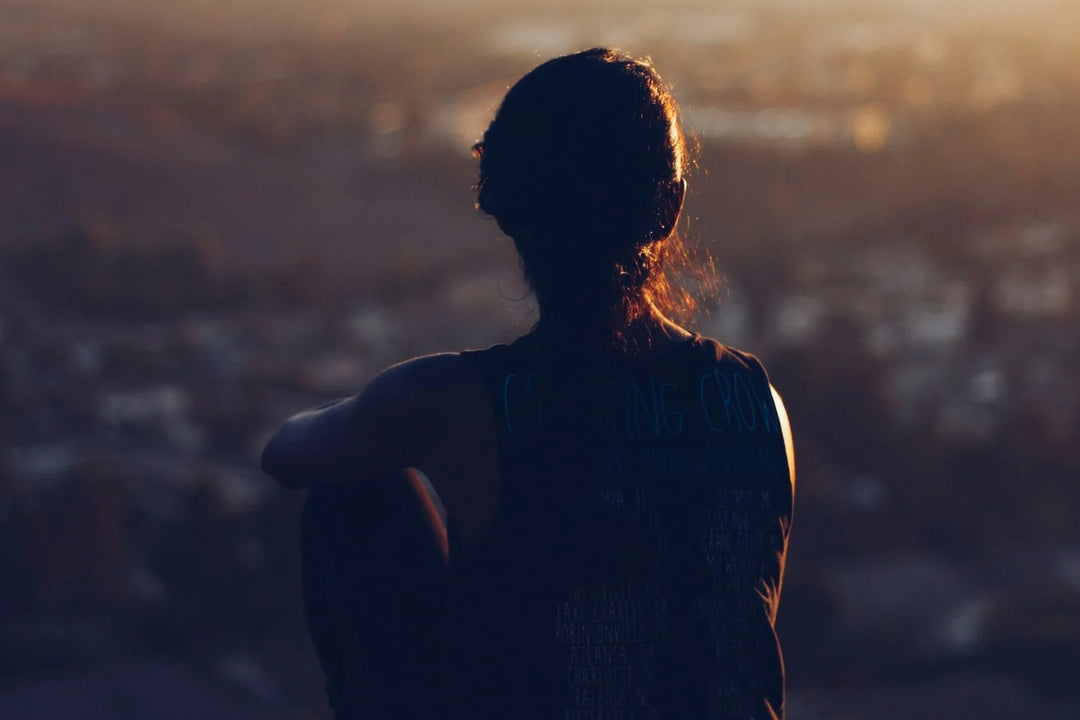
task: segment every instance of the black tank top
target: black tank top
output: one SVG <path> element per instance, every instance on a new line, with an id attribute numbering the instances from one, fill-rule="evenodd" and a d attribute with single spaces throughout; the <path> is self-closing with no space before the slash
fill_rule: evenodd
<path id="1" fill-rule="evenodd" d="M 451 526 L 451 624 L 447 674 L 449 716 L 456 719 L 675 720 L 784 717 L 784 670 L 774 626 L 792 509 L 792 493 L 782 433 L 765 371 L 756 358 L 697 335 L 664 355 L 645 361 L 614 361 L 587 366 L 540 354 L 533 335 L 510 344 L 464 353 L 484 377 L 495 416 L 500 462 L 500 495 L 492 527 L 478 546 L 466 551 Z"/>

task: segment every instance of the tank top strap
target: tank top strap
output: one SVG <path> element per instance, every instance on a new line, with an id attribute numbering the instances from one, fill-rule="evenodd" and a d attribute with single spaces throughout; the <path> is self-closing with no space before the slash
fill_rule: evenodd
<path id="1" fill-rule="evenodd" d="M 508 448 L 513 448 L 517 443 L 512 423 L 507 421 L 511 412 L 510 399 L 514 394 L 526 391 L 532 383 L 531 369 L 528 357 L 530 336 L 526 335 L 509 344 L 498 344 L 485 349 L 462 351 L 460 356 L 474 367 L 482 379 L 491 408 L 493 421 L 496 429 L 499 453 L 501 458 Z"/>

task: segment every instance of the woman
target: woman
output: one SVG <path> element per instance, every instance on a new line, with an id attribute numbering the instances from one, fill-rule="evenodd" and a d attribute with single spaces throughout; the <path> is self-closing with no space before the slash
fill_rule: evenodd
<path id="1" fill-rule="evenodd" d="M 682 252 L 675 232 L 686 189 L 687 152 L 674 101 L 651 65 L 604 48 L 546 61 L 511 87 L 475 152 L 479 160 L 478 205 L 513 240 L 541 313 L 534 330 L 507 346 L 416 358 L 384 370 L 358 396 L 290 419 L 264 449 L 263 468 L 288 487 L 339 485 L 342 494 L 322 500 L 313 492 L 304 525 L 309 617 L 338 715 L 409 717 L 422 712 L 456 718 L 763 718 L 784 716 L 784 669 L 774 627 L 790 525 L 794 480 L 790 432 L 782 403 L 756 358 L 685 330 L 665 315 L 682 297 L 667 283 L 664 263 Z M 422 470 L 446 508 L 445 529 L 417 476 L 405 468 Z"/>

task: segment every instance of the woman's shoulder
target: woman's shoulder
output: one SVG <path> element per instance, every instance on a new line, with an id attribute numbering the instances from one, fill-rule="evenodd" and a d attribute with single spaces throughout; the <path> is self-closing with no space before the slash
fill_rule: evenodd
<path id="1" fill-rule="evenodd" d="M 420 389 L 433 390 L 454 386 L 457 378 L 467 374 L 469 366 L 464 356 L 466 351 L 453 351 L 436 353 L 418 356 L 399 362 L 384 369 L 371 380 L 366 391 L 379 396 L 406 399 Z"/>
<path id="2" fill-rule="evenodd" d="M 767 372 L 763 363 L 756 354 L 724 343 L 716 338 L 694 333 L 694 345 L 710 364 L 761 373 L 767 377 Z"/>
<path id="3" fill-rule="evenodd" d="M 434 396 L 477 380 L 477 371 L 488 365 L 503 363 L 512 355 L 521 355 L 525 348 L 527 335 L 510 343 L 502 343 L 482 348 L 474 348 L 416 356 L 387 367 L 374 377 L 368 387 L 368 391 L 380 395 L 402 399 L 423 389 Z"/>
<path id="4" fill-rule="evenodd" d="M 429 387 L 433 389 L 456 385 L 459 381 L 475 377 L 476 365 L 504 358 L 512 354 L 521 354 L 527 345 L 528 335 L 507 343 L 500 343 L 485 347 L 440 352 L 412 357 L 385 368 L 372 379 L 371 385 L 383 388 L 395 396 L 409 387 Z"/>
<path id="5" fill-rule="evenodd" d="M 522 362 L 528 363 L 529 343 L 527 334 L 509 343 L 502 343 L 479 349 L 468 349 L 417 356 L 388 367 L 373 378 L 363 393 L 371 405 L 392 408 L 397 413 L 415 418 L 420 417 L 439 423 L 462 413 L 470 414 L 470 408 L 485 409 L 493 377 L 497 380 Z"/>

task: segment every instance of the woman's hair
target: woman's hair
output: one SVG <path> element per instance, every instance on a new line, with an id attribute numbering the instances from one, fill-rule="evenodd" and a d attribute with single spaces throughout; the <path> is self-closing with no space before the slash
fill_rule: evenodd
<path id="1" fill-rule="evenodd" d="M 674 230 L 681 212 L 689 158 L 674 99 L 650 63 L 601 47 L 548 60 L 524 76 L 510 88 L 473 154 L 479 159 L 478 209 L 494 217 L 502 230 L 514 240 L 526 278 L 537 297 L 541 315 L 540 324 L 567 328 L 603 325 L 617 338 L 628 324 L 646 312 L 650 304 L 671 315 L 684 316 L 694 309 L 693 297 L 667 279 L 673 261 L 690 265 L 686 250 Z"/>

